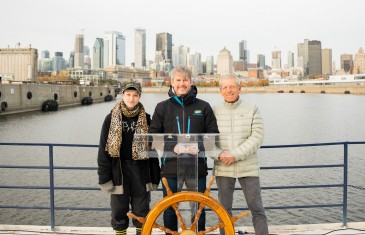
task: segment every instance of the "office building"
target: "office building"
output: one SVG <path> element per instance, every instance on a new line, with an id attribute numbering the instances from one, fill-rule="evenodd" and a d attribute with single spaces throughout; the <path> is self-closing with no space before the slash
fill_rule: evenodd
<path id="1" fill-rule="evenodd" d="M 244 70 L 247 71 L 249 60 L 249 51 L 247 49 L 247 41 L 245 40 L 243 40 L 239 42 L 239 60 L 244 62 Z"/>
<path id="2" fill-rule="evenodd" d="M 115 31 L 108 31 L 105 33 L 104 40 L 104 67 L 120 65 L 125 65 L 125 52 L 126 54 L 125 47 L 125 37 L 122 33 Z"/>
<path id="3" fill-rule="evenodd" d="M 315 75 L 322 74 L 322 55 L 321 42 L 317 40 L 310 40 L 306 39 L 305 38 L 304 43 L 298 43 L 297 50 L 298 48 L 298 55 L 297 66 L 303 68 L 304 74 L 307 75 Z"/>
<path id="4" fill-rule="evenodd" d="M 230 51 L 224 47 L 219 53 L 217 59 L 217 73 L 222 76 L 224 75 L 231 74 L 233 71 L 233 59 Z"/>
<path id="5" fill-rule="evenodd" d="M 134 59 L 135 67 L 138 68 L 142 68 L 146 67 L 146 31 L 147 30 L 138 28 L 136 29 L 135 30 L 135 54 L 135 61 Z"/>
<path id="6" fill-rule="evenodd" d="M 257 54 L 257 68 L 264 70 L 266 69 L 265 59 L 265 55 L 261 54 Z"/>
<path id="7" fill-rule="evenodd" d="M 95 43 L 94 41 L 93 52 L 93 69 L 99 69 L 104 68 L 104 43 L 102 38 L 96 38 Z"/>
<path id="8" fill-rule="evenodd" d="M 345 72 L 346 73 L 351 73 L 351 72 L 353 68 L 353 55 L 351 54 L 342 54 L 341 56 L 340 54 L 341 66 L 341 70 L 342 68 Z"/>
<path id="9" fill-rule="evenodd" d="M 163 61 L 171 63 L 172 57 L 172 35 L 168 33 L 164 32 L 165 33 L 160 33 L 156 34 L 156 50 L 155 63 L 163 62 Z"/>
<path id="10" fill-rule="evenodd" d="M 354 62 L 354 66 L 353 73 L 356 74 L 365 74 L 365 56 L 363 48 L 359 48 L 358 52 L 359 53 L 355 54 Z"/>
<path id="11" fill-rule="evenodd" d="M 83 68 L 84 66 L 84 35 L 82 34 L 77 34 L 75 38 L 74 56 L 74 68 Z"/>
<path id="12" fill-rule="evenodd" d="M 290 51 L 288 51 L 288 58 L 287 58 L 288 60 L 287 67 L 290 68 L 294 67 L 294 53 Z"/>
<path id="13" fill-rule="evenodd" d="M 310 40 L 312 41 L 308 41 L 308 75 L 317 75 L 322 74 L 322 55 L 321 42 L 316 40 Z"/>
<path id="14" fill-rule="evenodd" d="M 281 51 L 273 51 L 272 54 L 272 69 L 281 69 Z"/>
<path id="15" fill-rule="evenodd" d="M 327 49 L 322 49 L 322 73 L 327 75 L 331 75 L 332 73 L 332 49 L 331 49 L 325 48 Z"/>
<path id="16" fill-rule="evenodd" d="M 214 56 L 207 56 L 206 59 L 206 74 L 211 75 L 215 74 L 214 73 Z"/>

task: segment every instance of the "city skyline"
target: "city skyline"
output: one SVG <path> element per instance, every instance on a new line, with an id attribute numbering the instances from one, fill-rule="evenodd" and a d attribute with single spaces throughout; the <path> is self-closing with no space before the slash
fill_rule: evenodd
<path id="1" fill-rule="evenodd" d="M 295 52 L 295 65 L 297 61 L 297 45 L 305 39 L 321 41 L 323 49 L 328 48 L 332 49 L 333 54 L 332 58 L 336 63 L 336 68 L 340 67 L 340 54 L 355 54 L 360 47 L 365 48 L 365 33 L 356 30 L 355 24 L 362 21 L 362 10 L 365 6 L 365 2 L 360 0 L 352 0 L 346 3 L 338 0 L 330 1 L 326 0 L 320 1 L 310 0 L 301 5 L 289 0 L 280 0 L 276 1 L 262 0 L 251 2 L 237 2 L 233 0 L 227 0 L 222 4 L 218 4 L 205 0 L 194 2 L 189 0 L 185 1 L 175 1 L 159 0 L 151 2 L 142 0 L 121 2 L 116 0 L 94 6 L 85 0 L 75 1 L 56 1 L 51 4 L 46 0 L 2 0 L 3 13 L 0 17 L 0 27 L 3 31 L 0 41 L 0 48 L 14 47 L 19 41 L 22 47 L 28 47 L 30 43 L 40 54 L 44 49 L 53 52 L 62 52 L 66 60 L 74 48 L 75 34 L 84 34 L 84 45 L 92 49 L 96 38 L 102 38 L 106 31 L 118 31 L 125 35 L 126 59 L 126 67 L 134 61 L 134 32 L 136 28 L 146 29 L 146 60 L 154 60 L 155 54 L 156 34 L 166 32 L 172 34 L 172 44 L 188 46 L 192 53 L 199 52 L 203 62 L 208 55 L 217 58 L 219 53 L 224 47 L 231 51 L 234 60 L 239 60 L 239 42 L 245 39 L 250 56 L 250 63 L 256 63 L 257 54 L 265 55 L 267 65 L 271 65 L 271 51 L 281 51 L 281 55 L 285 55 L 290 51 Z M 282 65 L 287 64 L 286 56 L 282 56 Z"/>

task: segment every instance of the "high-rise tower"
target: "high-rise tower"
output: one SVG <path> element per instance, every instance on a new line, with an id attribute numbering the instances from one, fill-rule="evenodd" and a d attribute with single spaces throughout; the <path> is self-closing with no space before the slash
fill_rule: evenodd
<path id="1" fill-rule="evenodd" d="M 93 68 L 96 69 L 103 68 L 104 66 L 104 40 L 101 38 L 96 38 L 93 48 Z"/>
<path id="2" fill-rule="evenodd" d="M 107 31 L 104 37 L 104 67 L 110 66 L 121 65 L 125 65 L 125 37 L 122 33 L 114 31 Z"/>
<path id="3" fill-rule="evenodd" d="M 160 33 L 156 35 L 156 51 L 155 62 L 158 63 L 163 61 L 167 62 L 171 62 L 172 58 L 172 35 L 168 33 L 164 32 L 165 33 Z"/>
<path id="4" fill-rule="evenodd" d="M 135 67 L 138 68 L 146 67 L 146 31 L 147 30 L 138 28 L 136 29 L 135 30 L 135 57 L 134 64 L 135 62 Z"/>
<path id="5" fill-rule="evenodd" d="M 77 68 L 83 68 L 84 66 L 84 35 L 82 34 L 77 34 L 75 38 L 75 42 L 74 57 L 74 67 Z"/>

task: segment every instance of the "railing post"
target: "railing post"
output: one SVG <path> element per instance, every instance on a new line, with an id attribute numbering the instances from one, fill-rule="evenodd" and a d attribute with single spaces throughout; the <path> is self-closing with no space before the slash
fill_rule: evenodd
<path id="1" fill-rule="evenodd" d="M 343 186 L 343 226 L 347 226 L 347 198 L 348 190 L 347 192 L 348 186 L 348 142 L 345 142 L 344 145 L 344 160 L 343 181 L 344 179 Z"/>
<path id="2" fill-rule="evenodd" d="M 51 230 L 54 231 L 55 229 L 55 217 L 54 198 L 54 175 L 53 156 L 53 146 L 51 143 L 49 146 L 49 163 L 50 185 L 49 190 L 50 188 L 50 208 Z"/>

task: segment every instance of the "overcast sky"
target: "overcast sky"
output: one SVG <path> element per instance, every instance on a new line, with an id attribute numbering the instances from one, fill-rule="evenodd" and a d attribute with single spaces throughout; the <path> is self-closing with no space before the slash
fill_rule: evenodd
<path id="1" fill-rule="evenodd" d="M 85 36 L 85 45 L 92 49 L 96 37 L 104 37 L 105 31 L 118 31 L 126 36 L 126 66 L 134 61 L 134 28 L 146 28 L 147 42 L 147 59 L 154 60 L 155 41 L 156 33 L 165 32 L 172 34 L 173 45 L 183 45 L 189 47 L 191 52 L 201 52 L 203 62 L 208 55 L 217 56 L 220 50 L 225 47 L 231 51 L 234 60 L 238 60 L 238 49 L 239 41 L 246 39 L 250 53 L 250 63 L 256 63 L 256 55 L 260 53 L 266 55 L 266 63 L 271 66 L 271 51 L 276 50 L 282 50 L 282 65 L 286 64 L 288 51 L 294 51 L 296 64 L 297 44 L 307 39 L 314 40 L 320 40 L 323 48 L 332 48 L 334 61 L 339 68 L 339 56 L 344 53 L 356 54 L 360 47 L 365 48 L 365 31 L 364 27 L 365 17 L 365 0 L 359 0 L 220 0 L 101 0 L 0 0 L 0 48 L 15 47 L 16 43 L 20 41 L 22 47 L 26 47 L 30 44 L 40 52 L 48 49 L 53 57 L 55 51 L 62 51 L 66 60 L 74 48 L 75 34 L 81 33 L 82 28 Z"/>

